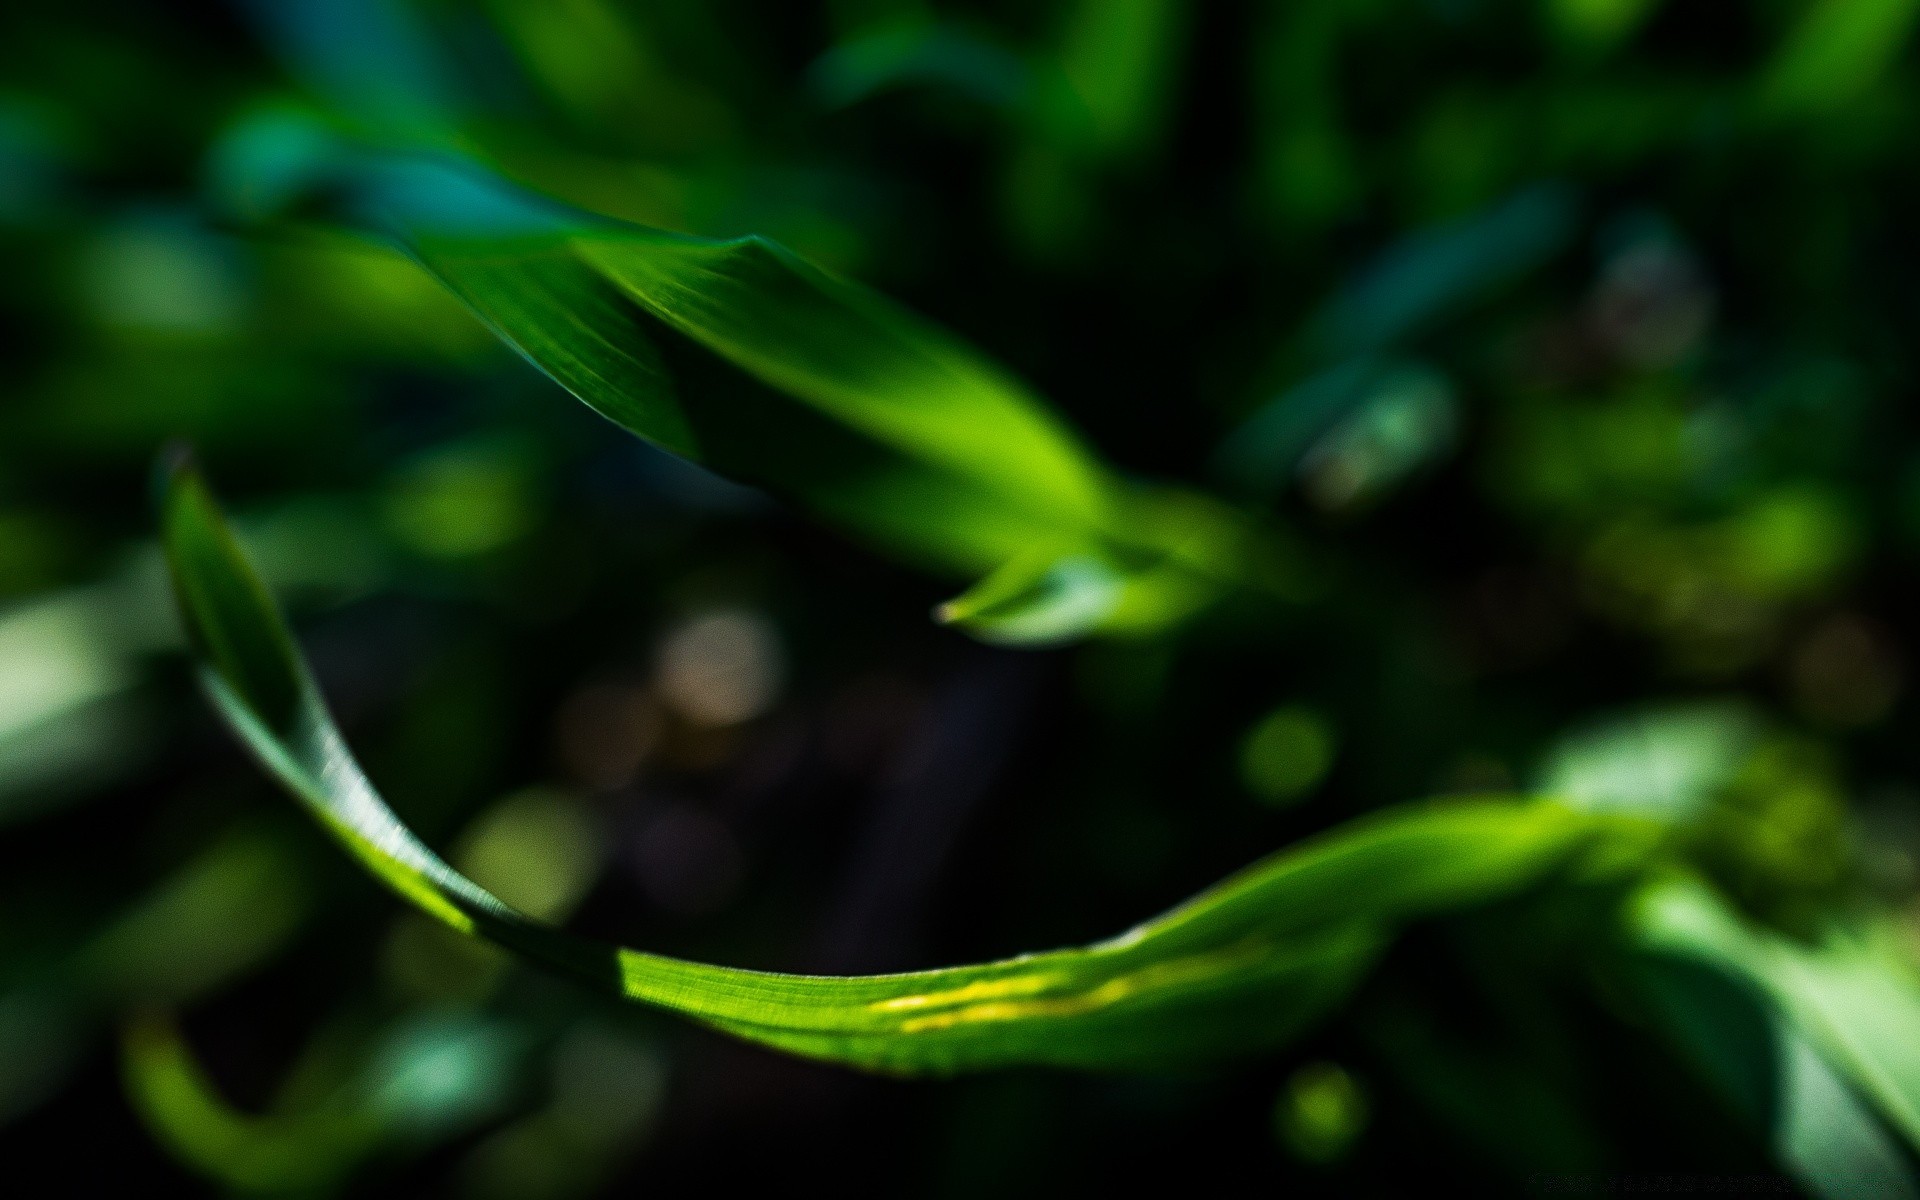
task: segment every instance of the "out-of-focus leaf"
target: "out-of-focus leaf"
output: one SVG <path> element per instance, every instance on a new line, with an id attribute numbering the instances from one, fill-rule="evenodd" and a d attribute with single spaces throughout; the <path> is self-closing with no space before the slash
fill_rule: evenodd
<path id="1" fill-rule="evenodd" d="M 941 23 L 913 19 L 865 31 L 837 44 L 809 68 L 809 83 L 824 104 L 834 108 L 852 105 L 887 90 L 913 84 L 942 85 L 997 108 L 1015 110 L 1031 102 L 1035 85 L 1033 69 L 1015 53 L 968 31 Z"/>
<path id="2" fill-rule="evenodd" d="M 218 841 L 91 941 L 80 956 L 79 971 L 97 993 L 117 1003 L 176 1004 L 201 994 L 271 955 L 304 920 L 313 901 L 297 862 L 281 838 L 265 832 L 245 830 Z"/>
<path id="3" fill-rule="evenodd" d="M 0 1124 L 31 1110 L 75 1066 L 95 1025 L 118 1010 L 183 1004 L 200 997 L 270 958 L 306 920 L 314 901 L 303 865 L 281 837 L 266 829 L 242 828 L 219 838 L 64 957 L 27 982 L 11 981 L 0 1007 Z"/>
<path id="4" fill-rule="evenodd" d="M 984 578 L 967 592 L 935 608 L 935 619 L 967 630 L 982 641 L 1005 645 L 1043 646 L 1064 643 L 1098 632 L 1121 634 L 1158 631 L 1185 618 L 1213 599 L 1213 590 L 1182 569 L 1144 564 L 1128 571 L 1104 557 L 1078 553 L 1057 557 L 1039 555 L 1015 560 Z"/>
<path id="5" fill-rule="evenodd" d="M 525 1036 L 501 1022 L 471 1014 L 421 1014 L 397 1023 L 363 1059 L 358 1071 L 308 1103 L 278 1103 L 262 1114 L 243 1111 L 227 1100 L 207 1075 L 173 1022 L 156 1014 L 135 1018 L 122 1032 L 122 1062 L 128 1093 L 149 1128 L 179 1157 L 204 1174 L 242 1191 L 286 1193 L 331 1189 L 380 1149 L 398 1142 L 432 1143 L 471 1128 L 502 1108 L 516 1061 L 525 1050 Z"/>
<path id="6" fill-rule="evenodd" d="M 1544 6 L 1552 30 L 1566 47 L 1586 55 L 1597 56 L 1614 49 L 1646 21 L 1659 6 L 1661 0 L 1545 0 Z"/>
<path id="7" fill-rule="evenodd" d="M 1342 420 L 1316 442 L 1298 464 L 1298 473 L 1307 496 L 1322 509 L 1347 509 L 1374 502 L 1429 463 L 1439 460 L 1453 448 L 1459 423 L 1458 407 L 1451 382 L 1437 371 L 1414 369 L 1388 377 L 1362 406 Z"/>
<path id="8" fill-rule="evenodd" d="M 122 566 L 96 583 L 48 594 L 0 610 L 0 825 L 33 817 L 61 803 L 74 800 L 136 768 L 156 745 L 152 721 L 138 694 L 151 655 L 178 647 L 179 633 L 165 605 L 166 585 L 157 547 L 145 544 L 128 549 Z M 259 549 L 263 569 L 276 585 L 341 593 L 360 591 L 390 574 L 387 549 L 370 538 L 349 507 L 337 499 L 308 497 L 248 517 L 243 523 Z"/>
<path id="9" fill-rule="evenodd" d="M 1579 206 L 1575 193 L 1565 185 L 1543 184 L 1528 188 L 1492 208 L 1408 237 L 1385 251 L 1326 303 L 1308 332 L 1315 344 L 1342 357 L 1376 351 L 1397 343 L 1453 309 L 1484 296 L 1545 262 L 1567 244 L 1575 229 Z"/>
<path id="10" fill-rule="evenodd" d="M 235 1110 L 218 1092 L 172 1023 L 150 1016 L 128 1025 L 123 1038 L 123 1066 L 128 1096 L 145 1121 L 175 1155 L 204 1174 L 245 1192 L 286 1192 L 325 1188 L 353 1169 L 376 1143 L 377 1132 L 358 1111 L 332 1107 L 298 1116 L 254 1115 Z"/>
<path id="11" fill-rule="evenodd" d="M 1914 0 L 1815 0 L 1788 32 L 1761 78 L 1761 98 L 1768 110 L 1784 114 L 1817 114 L 1838 109 L 1870 90 L 1880 80 L 1905 46 L 1920 7 Z"/>
<path id="12" fill-rule="evenodd" d="M 414 6 L 395 0 L 250 0 L 242 5 L 258 29 L 295 73 L 316 93 L 381 130 L 444 137 L 460 124 L 465 100 L 450 64 Z"/>
<path id="13" fill-rule="evenodd" d="M 1364 357 L 1343 362 L 1291 386 L 1260 407 L 1223 441 L 1215 457 L 1215 472 L 1235 488 L 1250 495 L 1272 497 L 1295 478 L 1306 456 L 1346 419 L 1404 391 L 1447 385 L 1433 368 L 1414 361 L 1398 359 L 1378 360 Z"/>
<path id="14" fill-rule="evenodd" d="M 1808 948 L 1747 926 L 1703 884 L 1677 881 L 1651 885 L 1636 895 L 1629 909 L 1627 936 L 1655 1009 L 1713 1082 L 1761 1126 L 1775 1155 L 1809 1188 L 1828 1197 L 1920 1195 L 1905 1161 L 1882 1127 L 1882 1119 L 1920 1147 L 1915 1097 L 1920 1095 L 1920 1064 L 1912 1031 L 1920 1028 L 1920 991 L 1891 947 L 1846 939 Z"/>
<path id="15" fill-rule="evenodd" d="M 1071 639 L 1099 626 L 1118 604 L 1124 583 L 1119 573 L 1098 558 L 1075 556 L 1051 561 L 1014 561 L 991 574 L 964 594 L 939 606 L 935 614 L 940 621 L 967 629 L 982 640 L 1015 645 L 1036 645 Z"/>
<path id="16" fill-rule="evenodd" d="M 1756 743 L 1761 731 L 1752 714 L 1736 705 L 1724 703 L 1668 707 L 1633 713 L 1588 726 L 1561 740 L 1550 753 L 1539 779 L 1538 790 L 1587 811 L 1636 813 L 1679 824 L 1698 818 L 1715 792 L 1730 782 Z"/>
<path id="17" fill-rule="evenodd" d="M 1164 500 L 1118 481 L 1034 395 L 975 351 L 873 292 L 838 278 L 764 238 L 706 240 L 626 225 L 559 207 L 442 161 L 374 156 L 329 143 L 308 125 L 267 119 L 231 138 L 217 172 L 243 207 L 277 210 L 299 196 L 324 196 L 333 215 L 399 243 L 459 295 L 497 334 L 584 402 L 633 433 L 730 476 L 799 496 L 833 520 L 925 563 L 981 574 L 1018 559 L 1088 553 L 1187 573 L 1216 587 L 1248 578 L 1241 563 L 1276 555 L 1252 530 L 1189 507 L 1182 525 L 1155 518 Z M 743 372 L 749 379 L 684 397 L 664 351 L 689 342 Z M 1269 571 L 1258 586 L 1287 588 L 1281 576 Z"/>
<path id="18" fill-rule="evenodd" d="M 1511 892 L 1576 863 L 1599 844 L 1639 837 L 1640 823 L 1578 814 L 1560 805 L 1492 800 L 1414 808 L 1378 816 L 1256 865 L 1151 922 L 1095 945 L 935 971 L 865 977 L 807 977 L 710 966 L 586 941 L 536 923 L 455 871 L 397 820 L 346 750 L 277 610 L 196 474 L 184 466 L 175 469 L 166 503 L 165 538 L 180 604 L 210 697 L 256 758 L 366 867 L 420 909 L 448 924 L 637 1000 L 683 1013 L 741 1037 L 810 1056 L 899 1072 L 946 1072 L 1023 1062 L 1108 1068 L 1158 1063 L 1279 1041 L 1327 1009 L 1374 959 L 1397 923 Z"/>
<path id="19" fill-rule="evenodd" d="M 1453 448 L 1460 420 L 1452 381 L 1434 367 L 1413 360 L 1362 358 L 1346 361 L 1292 386 L 1260 407 L 1222 442 L 1214 461 L 1215 472 L 1237 490 L 1250 496 L 1273 497 L 1296 480 L 1313 502 L 1325 509 L 1348 509 L 1375 501 Z"/>
<path id="20" fill-rule="evenodd" d="M 1167 98 L 1183 44 L 1188 8 L 1176 0 L 1078 0 L 1069 17 L 1058 63 L 1068 86 L 1085 113 L 1087 142 L 1102 155 L 1121 158 L 1147 149 L 1168 107 Z"/>
<path id="21" fill-rule="evenodd" d="M 115 748 L 128 749 L 137 744 L 137 729 L 131 727 L 125 707 L 115 702 L 138 678 L 134 662 L 111 620 L 116 607 L 109 589 L 87 589 L 41 598 L 0 614 L 0 800 L 0 818 L 22 815 L 49 788 L 64 784 L 70 788 L 104 776 L 115 768 Z"/>

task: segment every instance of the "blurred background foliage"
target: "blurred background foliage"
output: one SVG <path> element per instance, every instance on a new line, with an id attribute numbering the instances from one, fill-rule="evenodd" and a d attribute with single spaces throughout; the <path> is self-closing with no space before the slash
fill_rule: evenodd
<path id="1" fill-rule="evenodd" d="M 1534 1172 L 1774 1173 L 1767 1136 L 1659 1033 L 1589 946 L 1591 895 L 1514 902 L 1416 930 L 1341 1014 L 1288 1052 L 1191 1075 L 1098 1078 L 1025 1071 L 941 1084 L 879 1080 L 785 1059 L 585 994 L 401 913 L 329 850 L 226 742 L 190 691 L 152 535 L 149 463 L 168 438 L 194 441 L 301 630 L 341 722 L 401 813 L 463 869 L 524 910 L 631 944 L 737 965 L 824 972 L 918 968 L 1090 938 L 1163 907 L 1263 852 L 1367 810 L 1429 794 L 1542 786 L 1590 805 L 1687 811 L 1690 861 L 1770 937 L 1806 937 L 1835 911 L 1880 911 L 1905 955 L 1920 843 L 1911 659 L 1920 539 L 1913 208 L 1920 115 L 1909 0 L 1373 0 L 748 3 L 744 0 L 280 0 L 159 6 L 78 0 L 0 14 L 0 381 L 0 1133 L 17 1174 L 144 1190 L 205 1180 L 241 1193 L 579 1197 L 645 1187 L 832 1177 L 858 1189 L 1030 1194 L 1139 1182 L 1149 1170 L 1339 1194 L 1404 1194 L 1446 1178 L 1517 1194 Z M 1299 537 L 1317 578 L 1302 607 L 1230 598 L 1176 631 L 1042 652 L 988 648 L 927 619 L 955 582 L 892 563 L 773 499 L 639 443 L 558 392 L 406 258 L 336 232 L 254 222 L 232 164 L 249 131 L 296 114 L 380 146 L 454 152 L 580 208 L 706 237 L 764 233 L 952 328 L 1031 382 L 1125 473 L 1211 489 Z"/>

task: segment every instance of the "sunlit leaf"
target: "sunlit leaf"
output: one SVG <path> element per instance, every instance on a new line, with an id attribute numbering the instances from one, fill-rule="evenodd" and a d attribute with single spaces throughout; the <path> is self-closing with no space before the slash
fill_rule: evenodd
<path id="1" fill-rule="evenodd" d="M 278 612 L 196 474 L 178 466 L 166 502 L 165 537 L 180 604 L 212 701 L 256 757 L 366 867 L 419 909 L 447 924 L 642 1002 L 681 1012 L 741 1037 L 799 1053 L 877 1069 L 940 1072 L 1023 1062 L 1086 1066 L 1136 1066 L 1270 1044 L 1298 1030 L 1337 1000 L 1373 961 L 1400 922 L 1512 892 L 1572 864 L 1605 835 L 1638 828 L 1542 802 L 1466 801 L 1387 813 L 1259 863 L 1160 917 L 1102 943 L 982 964 L 898 975 L 813 978 L 712 966 L 586 941 L 534 922 L 457 872 L 398 821 L 346 750 Z"/>
<path id="2" fill-rule="evenodd" d="M 401 246 L 465 301 L 496 334 L 580 399 L 617 424 L 662 447 L 735 478 L 798 497 L 834 522 L 928 565 L 978 575 L 1039 556 L 1097 555 L 1133 570 L 1174 570 L 1192 576 L 1192 587 L 1251 586 L 1286 593 L 1299 574 L 1246 567 L 1279 556 L 1272 539 L 1196 504 L 1179 505 L 1118 479 L 1032 392 L 977 352 L 871 290 L 833 275 L 765 238 L 701 239 L 614 222 L 536 198 L 451 161 L 353 152 L 301 121 L 263 117 L 229 138 L 214 168 L 228 202 L 259 215 L 317 198 L 329 219 L 354 225 Z M 692 392 L 675 364 L 696 347 L 741 373 Z"/>
<path id="3" fill-rule="evenodd" d="M 1649 709 L 1596 722 L 1563 738 L 1552 750 L 1539 779 L 1538 789 L 1588 811 L 1636 812 L 1678 823 L 1699 819 L 1718 789 L 1726 787 L 1756 743 L 1762 730 L 1753 715 L 1738 705 L 1710 703 Z"/>
<path id="4" fill-rule="evenodd" d="M 1311 336 L 1320 347 L 1341 355 L 1378 351 L 1424 329 L 1430 322 L 1486 295 L 1544 263 L 1571 239 L 1579 211 L 1578 195 L 1564 185 L 1540 184 L 1517 193 L 1489 209 L 1409 236 L 1383 251 L 1327 302 L 1312 325 Z"/>

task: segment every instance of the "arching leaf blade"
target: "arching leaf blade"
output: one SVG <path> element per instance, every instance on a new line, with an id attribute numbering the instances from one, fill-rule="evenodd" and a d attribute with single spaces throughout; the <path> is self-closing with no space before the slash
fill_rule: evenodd
<path id="1" fill-rule="evenodd" d="M 827 977 L 761 972 L 686 961 L 584 940 L 521 915 L 451 867 L 407 828 L 382 800 L 346 748 L 279 614 L 196 472 L 179 464 L 170 478 L 165 505 L 165 544 L 205 686 L 222 715 L 256 757 L 363 865 L 405 899 L 445 924 L 644 1003 L 685 1014 L 750 1040 L 862 1067 L 903 1072 L 949 1072 L 1022 1062 L 1095 1067 L 1138 1066 L 1275 1043 L 1335 1003 L 1376 957 L 1399 922 L 1512 892 L 1579 862 L 1585 850 L 1625 827 L 1617 819 L 1585 816 L 1551 803 L 1487 799 L 1414 807 L 1372 817 L 1258 863 L 1166 914 L 1102 943 L 987 963 L 894 975 Z"/>

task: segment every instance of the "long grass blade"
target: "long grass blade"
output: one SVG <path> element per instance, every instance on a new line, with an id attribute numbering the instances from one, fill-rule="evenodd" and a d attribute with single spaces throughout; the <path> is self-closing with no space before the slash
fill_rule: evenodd
<path id="1" fill-rule="evenodd" d="M 1337 1001 L 1375 960 L 1401 922 L 1514 892 L 1574 863 L 1620 820 L 1579 814 L 1557 804 L 1491 799 L 1408 808 L 1365 820 L 1257 864 L 1152 921 L 1093 945 L 939 970 L 864 977 L 801 976 L 714 966 L 588 941 L 533 921 L 461 875 L 418 839 L 385 804 L 348 751 L 279 613 L 195 470 L 182 464 L 171 473 L 165 501 L 165 544 L 183 618 L 212 702 L 253 754 L 353 856 L 403 898 L 452 928 L 490 941 L 635 1000 L 682 1013 L 751 1041 L 862 1067 L 901 1072 L 949 1072 L 1017 1062 L 1108 1068 L 1147 1065 L 1275 1043 L 1294 1033 Z"/>

